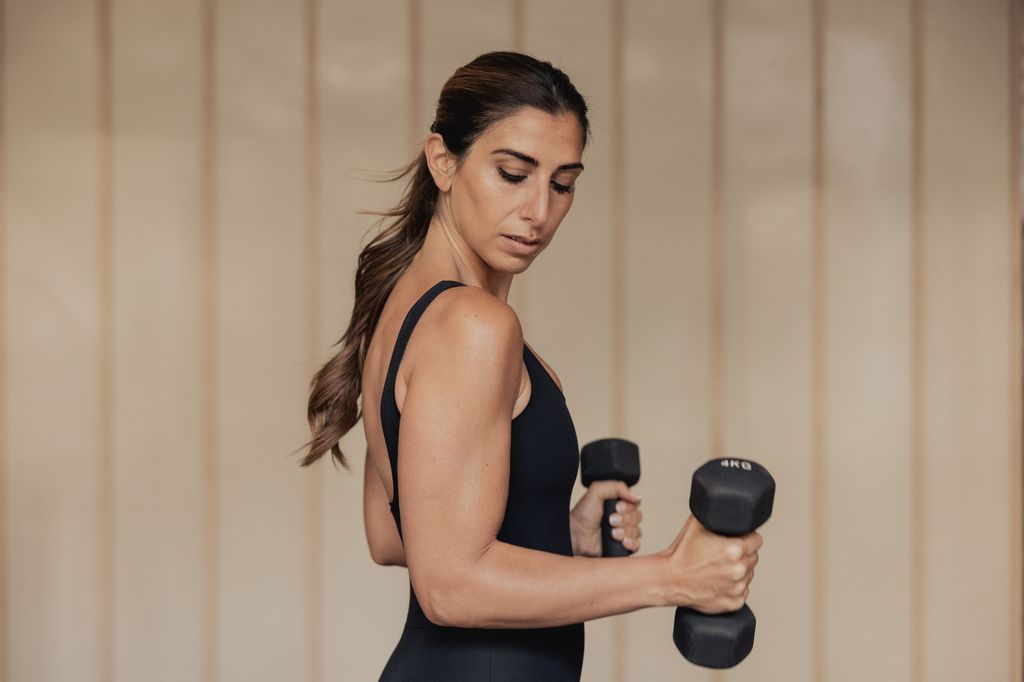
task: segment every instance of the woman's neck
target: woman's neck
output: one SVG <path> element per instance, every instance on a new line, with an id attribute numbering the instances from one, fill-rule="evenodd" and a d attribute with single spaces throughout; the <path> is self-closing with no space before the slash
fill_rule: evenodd
<path id="1" fill-rule="evenodd" d="M 503 301 L 507 301 L 513 277 L 512 273 L 495 271 L 483 261 L 461 237 L 457 230 L 435 215 L 428 228 L 424 243 L 414 258 L 407 271 L 416 277 L 436 281 L 444 279 L 463 282 L 468 285 L 480 287 Z"/>

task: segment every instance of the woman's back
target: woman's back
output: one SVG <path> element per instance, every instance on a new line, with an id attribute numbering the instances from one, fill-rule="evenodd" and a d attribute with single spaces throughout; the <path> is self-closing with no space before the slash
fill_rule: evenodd
<path id="1" fill-rule="evenodd" d="M 511 421 L 508 490 L 504 516 L 497 539 L 510 544 L 572 557 L 569 521 L 569 503 L 579 464 L 577 436 L 563 394 L 537 357 L 523 344 L 523 357 L 531 388 L 527 404 Z M 410 583 L 410 600 L 405 629 L 380 679 L 385 680 L 441 679 L 448 680 L 579 680 L 584 646 L 583 623 L 547 628 L 514 629 L 456 628 L 436 625 L 427 618 Z M 395 395 L 396 377 L 412 333 L 424 312 L 442 292 L 463 284 L 442 279 L 416 299 L 404 316 L 390 353 L 386 347 L 374 348 L 377 360 L 368 366 L 381 371 L 381 351 L 388 357 L 386 375 L 380 393 L 379 410 L 364 412 L 368 433 L 376 411 L 387 453 L 388 463 L 376 462 L 378 471 L 391 469 L 390 480 L 383 483 L 393 491 L 391 510 L 398 532 L 402 534 L 398 446 L 401 415 Z M 424 361 L 429 355 L 429 348 L 417 349 Z M 375 390 L 363 395 L 372 401 Z"/>

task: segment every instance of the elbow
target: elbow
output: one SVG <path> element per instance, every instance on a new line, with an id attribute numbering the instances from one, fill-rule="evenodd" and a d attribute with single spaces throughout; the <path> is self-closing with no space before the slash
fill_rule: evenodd
<path id="1" fill-rule="evenodd" d="M 443 596 L 439 590 L 433 589 L 426 592 L 422 598 L 417 592 L 417 598 L 424 613 L 428 620 L 435 625 L 445 627 L 467 627 L 458 616 L 457 610 L 453 608 L 453 602 L 449 596 Z"/>
<path id="2" fill-rule="evenodd" d="M 370 555 L 372 560 L 377 564 L 383 566 L 404 566 L 404 554 L 399 552 L 383 550 L 370 545 Z"/>
<path id="3" fill-rule="evenodd" d="M 464 598 L 458 594 L 455 587 L 435 585 L 417 587 L 414 581 L 414 591 L 421 608 L 428 620 L 435 625 L 445 627 L 476 627 L 465 608 L 466 602 Z"/>
<path id="4" fill-rule="evenodd" d="M 375 564 L 386 566 L 405 566 L 405 554 L 404 549 L 400 541 L 382 541 L 377 538 L 376 542 L 374 537 L 368 533 L 367 536 L 367 545 L 371 558 Z"/>

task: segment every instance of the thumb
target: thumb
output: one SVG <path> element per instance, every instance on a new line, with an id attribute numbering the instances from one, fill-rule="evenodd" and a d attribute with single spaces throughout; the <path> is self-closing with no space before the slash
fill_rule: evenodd
<path id="1" fill-rule="evenodd" d="M 594 491 L 601 500 L 624 500 L 636 504 L 640 504 L 640 496 L 633 492 L 629 485 L 624 481 L 618 480 L 603 480 L 592 483 L 590 487 L 598 487 Z"/>
<path id="2" fill-rule="evenodd" d="M 626 483 L 622 481 L 618 482 L 619 488 L 618 496 L 622 499 L 638 504 L 640 503 L 641 497 L 635 493 L 633 491 Z"/>

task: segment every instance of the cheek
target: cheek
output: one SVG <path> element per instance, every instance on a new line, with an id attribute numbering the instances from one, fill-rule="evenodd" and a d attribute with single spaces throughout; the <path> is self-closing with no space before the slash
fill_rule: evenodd
<path id="1" fill-rule="evenodd" d="M 468 232 L 479 233 L 492 233 L 506 217 L 515 211 L 514 193 L 510 191 L 513 187 L 499 178 L 482 177 L 464 188 L 466 190 L 458 203 L 458 217 Z"/>

